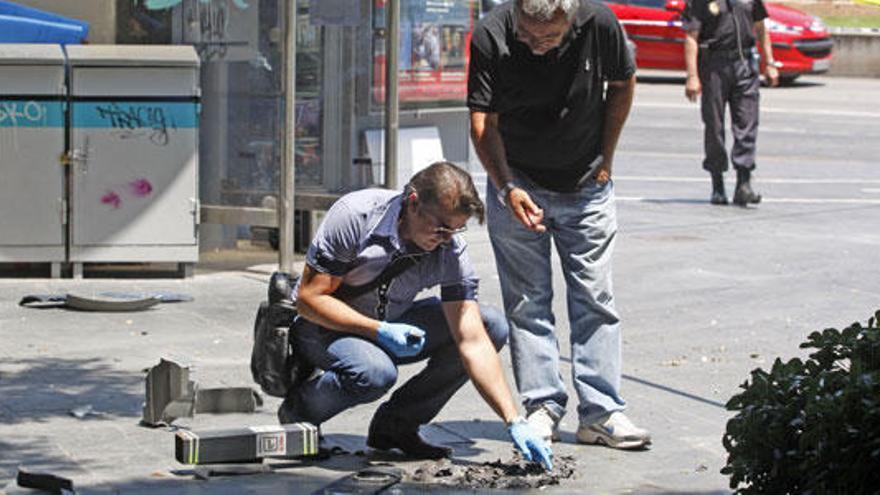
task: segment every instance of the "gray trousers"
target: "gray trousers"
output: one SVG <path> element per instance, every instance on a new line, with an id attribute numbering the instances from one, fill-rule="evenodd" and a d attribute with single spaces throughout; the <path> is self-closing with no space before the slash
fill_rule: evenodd
<path id="1" fill-rule="evenodd" d="M 758 72 L 747 61 L 735 60 L 715 60 L 701 59 L 699 72 L 702 86 L 701 110 L 704 127 L 704 154 L 703 168 L 711 173 L 722 173 L 728 169 L 728 157 L 725 145 L 725 106 L 730 105 L 733 138 L 734 142 L 729 159 L 735 168 L 751 170 L 755 169 L 755 156 L 759 114 L 759 94 L 760 80 Z"/>

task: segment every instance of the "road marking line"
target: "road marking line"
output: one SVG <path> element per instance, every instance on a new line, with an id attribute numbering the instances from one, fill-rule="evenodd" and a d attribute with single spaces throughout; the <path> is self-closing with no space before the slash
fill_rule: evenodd
<path id="1" fill-rule="evenodd" d="M 876 162 L 867 160 L 863 161 L 848 159 L 833 159 L 829 157 L 815 156 L 789 155 L 769 155 L 765 154 L 760 157 L 762 162 L 774 162 L 786 164 L 798 163 L 799 164 L 809 163 L 811 165 L 850 165 L 875 167 Z M 639 157 L 674 159 L 680 159 L 698 163 L 702 162 L 704 155 L 701 153 L 695 153 L 650 151 L 627 149 L 621 149 L 617 151 L 615 156 L 620 156 L 629 155 Z"/>
<path id="2" fill-rule="evenodd" d="M 796 184 L 866 184 L 880 184 L 880 179 L 836 179 L 832 178 L 824 179 L 770 178 L 757 178 L 755 183 Z M 685 177 L 663 176 L 636 176 L 616 175 L 613 177 L 615 181 L 636 181 L 659 182 L 699 182 L 701 183 L 710 182 L 710 177 Z M 880 192 L 880 189 L 862 189 L 863 192 Z"/>
<path id="3" fill-rule="evenodd" d="M 880 199 L 833 198 L 763 198 L 761 203 L 777 203 L 800 204 L 851 204 L 874 205 L 880 205 Z M 616 196 L 615 200 L 626 202 L 644 202 L 681 200 L 694 201 L 696 198 L 670 198 L 648 197 L 626 196 Z"/>
<path id="4" fill-rule="evenodd" d="M 880 193 L 880 188 L 865 188 L 861 189 L 861 192 L 868 193 Z"/>
<path id="5" fill-rule="evenodd" d="M 781 108 L 762 106 L 760 110 L 763 113 L 777 113 L 794 114 L 813 115 L 830 116 L 853 117 L 873 119 L 880 119 L 880 112 L 848 111 L 842 111 L 815 109 Z M 634 107 L 646 107 L 695 110 L 699 110 L 699 106 L 692 104 L 663 103 L 655 102 L 647 102 L 637 101 Z"/>

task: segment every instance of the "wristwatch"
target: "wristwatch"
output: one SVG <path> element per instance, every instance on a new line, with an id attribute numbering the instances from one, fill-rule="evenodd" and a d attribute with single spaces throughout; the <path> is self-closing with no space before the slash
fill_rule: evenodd
<path id="1" fill-rule="evenodd" d="M 503 186 L 497 193 L 497 198 L 501 205 L 506 207 L 508 202 L 507 201 L 508 196 L 512 189 L 513 189 L 517 186 L 511 181 L 507 181 Z"/>
<path id="2" fill-rule="evenodd" d="M 770 66 L 774 67 L 778 69 L 779 69 L 783 67 L 783 63 L 778 61 L 773 60 L 771 61 L 767 61 L 767 65 Z"/>

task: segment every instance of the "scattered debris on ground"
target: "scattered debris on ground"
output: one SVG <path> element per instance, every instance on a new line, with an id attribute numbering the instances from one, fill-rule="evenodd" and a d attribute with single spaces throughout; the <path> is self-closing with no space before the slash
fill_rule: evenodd
<path id="1" fill-rule="evenodd" d="M 559 484 L 561 480 L 573 478 L 577 462 L 573 456 L 553 456 L 554 469 L 548 473 L 539 463 L 525 461 L 517 451 L 513 459 L 506 462 L 499 460 L 470 465 L 458 465 L 447 459 L 432 462 L 421 465 L 409 477 L 408 481 L 430 484 L 437 484 L 474 489 L 535 489 Z"/>

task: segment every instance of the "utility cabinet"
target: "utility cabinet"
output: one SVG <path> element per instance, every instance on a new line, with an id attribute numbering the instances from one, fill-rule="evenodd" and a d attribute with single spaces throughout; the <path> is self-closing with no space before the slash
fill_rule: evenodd
<path id="1" fill-rule="evenodd" d="M 65 216 L 64 171 L 61 158 L 65 150 L 65 68 L 63 50 L 57 45 L 0 44 L 0 262 L 51 262 L 53 276 L 59 276 L 61 262 L 65 262 Z"/>
<path id="2" fill-rule="evenodd" d="M 199 219 L 198 176 L 199 60 L 192 46 L 71 45 L 66 47 L 70 76 L 70 226 L 69 261 L 73 263 L 75 277 L 85 262 L 177 262 L 188 273 L 198 258 L 198 225 Z"/>

